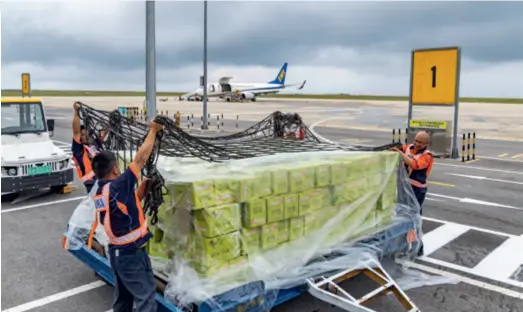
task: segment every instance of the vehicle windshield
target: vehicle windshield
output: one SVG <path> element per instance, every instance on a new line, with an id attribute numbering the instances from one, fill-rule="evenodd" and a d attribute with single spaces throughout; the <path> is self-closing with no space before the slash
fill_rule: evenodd
<path id="1" fill-rule="evenodd" d="M 44 120 L 42 105 L 39 101 L 32 103 L 1 103 L 1 135 L 8 134 L 35 133 L 46 132 L 46 126 Z"/>

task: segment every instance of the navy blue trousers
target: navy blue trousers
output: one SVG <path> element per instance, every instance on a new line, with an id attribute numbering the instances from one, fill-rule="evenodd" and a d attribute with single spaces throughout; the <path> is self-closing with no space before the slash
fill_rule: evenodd
<path id="1" fill-rule="evenodd" d="M 422 206 L 427 192 L 427 188 L 420 188 L 413 186 L 412 186 L 414 194 L 419 204 L 420 208 L 420 214 L 422 214 Z"/>
<path id="2" fill-rule="evenodd" d="M 115 297 L 113 307 L 114 312 L 133 312 L 133 301 L 136 305 L 136 312 L 157 312 L 157 303 L 155 299 L 156 291 L 156 282 L 149 257 L 143 247 L 135 251 L 110 250 L 110 262 L 115 275 Z"/>
<path id="3" fill-rule="evenodd" d="M 427 188 L 420 188 L 413 186 L 412 186 L 414 193 L 415 196 L 419 204 L 420 208 L 420 214 L 422 214 L 422 206 L 426 196 L 427 190 Z M 422 256 L 424 253 L 423 242 L 421 242 L 421 244 L 420 248 L 418 252 L 418 256 Z"/>

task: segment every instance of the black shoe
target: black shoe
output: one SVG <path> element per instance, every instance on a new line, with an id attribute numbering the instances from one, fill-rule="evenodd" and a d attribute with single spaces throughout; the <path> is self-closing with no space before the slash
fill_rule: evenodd
<path id="1" fill-rule="evenodd" d="M 419 249 L 417 255 L 418 257 L 422 257 L 424 255 L 424 251 L 423 244 L 422 244 Z"/>

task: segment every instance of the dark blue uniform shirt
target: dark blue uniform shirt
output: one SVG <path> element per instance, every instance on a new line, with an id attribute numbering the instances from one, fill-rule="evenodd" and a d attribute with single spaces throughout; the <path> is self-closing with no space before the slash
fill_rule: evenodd
<path id="1" fill-rule="evenodd" d="M 81 143 L 73 138 L 72 145 L 72 153 L 75 160 L 75 163 L 78 169 L 81 171 L 82 175 L 85 175 L 85 166 L 83 156 L 85 151 L 84 148 L 84 144 Z M 88 193 L 90 192 L 96 180 L 96 178 L 94 178 L 90 180 L 85 182 L 84 184 L 86 188 Z"/>
<path id="2" fill-rule="evenodd" d="M 140 204 L 137 200 L 135 194 L 135 186 L 139 179 L 139 172 L 131 165 L 121 175 L 112 181 L 106 180 L 99 180 L 97 194 L 100 194 L 104 185 L 110 182 L 109 191 L 109 204 L 111 228 L 114 236 L 123 236 L 140 227 L 139 214 L 139 209 L 142 209 Z M 143 246 L 153 236 L 149 231 L 146 235 L 133 242 L 126 245 L 109 245 L 110 250 L 117 249 L 127 251 L 133 251 Z M 100 217 L 102 224 L 104 220 L 104 213 L 102 212 Z"/>

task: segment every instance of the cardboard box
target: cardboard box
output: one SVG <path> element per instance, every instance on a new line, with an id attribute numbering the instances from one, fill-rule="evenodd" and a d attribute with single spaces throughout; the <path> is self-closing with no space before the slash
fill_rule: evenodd
<path id="1" fill-rule="evenodd" d="M 240 256 L 241 252 L 241 248 L 240 235 L 239 231 L 238 231 L 212 238 L 207 238 L 199 236 L 196 234 L 189 235 L 186 250 L 186 258 L 192 261 L 207 267 L 218 265 L 229 260 Z"/>
<path id="2" fill-rule="evenodd" d="M 284 219 L 283 197 L 284 196 L 274 196 L 266 198 L 267 212 L 267 223 L 270 223 L 279 221 Z"/>
<path id="3" fill-rule="evenodd" d="M 239 230 L 241 227 L 241 221 L 240 204 L 227 204 L 198 210 L 194 212 L 194 226 L 197 234 L 210 238 L 230 233 Z"/>
<path id="4" fill-rule="evenodd" d="M 251 228 L 253 229 L 245 228 L 241 229 L 240 234 L 241 232 L 242 250 L 242 254 L 253 254 L 259 251 L 261 246 L 261 227 Z"/>
<path id="5" fill-rule="evenodd" d="M 274 247 L 278 245 L 278 224 L 276 223 L 270 223 L 272 224 L 267 224 L 262 226 L 261 229 L 261 245 L 262 249 L 266 249 Z"/>
<path id="6" fill-rule="evenodd" d="M 303 236 L 304 232 L 304 217 L 300 216 L 299 217 L 291 218 L 289 221 L 289 238 L 291 241 L 299 238 Z"/>
<path id="7" fill-rule="evenodd" d="M 185 182 L 174 183 L 172 186 L 173 188 L 173 199 L 175 206 L 185 209 L 194 209 L 194 210 L 215 206 L 215 202 L 214 185 L 212 180 L 201 180 L 203 181 Z"/>
<path id="8" fill-rule="evenodd" d="M 300 165 L 300 167 L 293 169 L 289 169 L 289 193 L 295 193 L 307 190 L 314 188 L 314 167 L 308 167 L 304 165 Z"/>
<path id="9" fill-rule="evenodd" d="M 288 171 L 284 169 L 279 169 L 271 172 L 272 188 L 272 194 L 276 194 L 275 195 L 288 193 L 289 189 Z"/>
<path id="10" fill-rule="evenodd" d="M 243 211 L 242 215 L 243 225 L 245 227 L 251 228 L 266 224 L 267 218 L 267 214 L 266 199 L 251 199 L 242 205 L 243 207 Z"/>
<path id="11" fill-rule="evenodd" d="M 277 241 L 279 245 L 280 244 L 289 241 L 290 234 L 289 229 L 289 220 L 283 220 L 278 222 L 277 221 L 278 227 L 278 237 Z"/>
<path id="12" fill-rule="evenodd" d="M 284 218 L 288 219 L 299 215 L 299 198 L 298 194 L 289 194 L 284 196 Z"/>
<path id="13" fill-rule="evenodd" d="M 247 201 L 251 199 L 259 197 L 257 191 L 258 181 L 256 177 L 252 176 L 248 176 L 244 174 L 238 174 L 237 178 L 224 179 L 214 179 L 214 189 L 217 202 L 226 203 L 242 203 Z"/>
<path id="14" fill-rule="evenodd" d="M 326 164 L 322 164 L 324 165 L 319 165 L 314 168 L 315 172 L 315 186 L 316 188 L 330 185 L 331 181 L 330 165 Z"/>
<path id="15" fill-rule="evenodd" d="M 312 206 L 312 201 L 314 194 L 313 192 L 305 191 L 299 194 L 298 193 L 299 209 L 299 215 L 303 216 L 304 215 L 308 214 L 309 212 L 313 211 Z"/>

